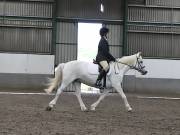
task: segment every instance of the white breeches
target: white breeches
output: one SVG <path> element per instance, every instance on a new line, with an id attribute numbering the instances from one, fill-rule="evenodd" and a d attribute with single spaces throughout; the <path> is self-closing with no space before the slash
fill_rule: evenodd
<path id="1" fill-rule="evenodd" d="M 100 61 L 99 63 L 106 72 L 109 70 L 109 63 L 108 65 L 107 61 Z"/>

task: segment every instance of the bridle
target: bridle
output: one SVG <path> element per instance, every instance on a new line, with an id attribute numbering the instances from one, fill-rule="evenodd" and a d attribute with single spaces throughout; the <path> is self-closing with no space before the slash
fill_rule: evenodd
<path id="1" fill-rule="evenodd" d="M 144 70 L 145 66 L 142 66 L 142 61 L 139 61 L 140 57 L 139 59 L 136 55 L 136 64 L 134 65 L 130 65 L 126 63 L 119 61 L 115 61 L 118 63 L 122 63 L 120 64 L 127 65 L 129 68 L 130 66 L 130 70 L 131 69 L 137 70 L 137 71 L 142 73 L 144 76 L 147 72 L 148 71 Z M 118 68 L 119 70 L 119 65 Z"/>

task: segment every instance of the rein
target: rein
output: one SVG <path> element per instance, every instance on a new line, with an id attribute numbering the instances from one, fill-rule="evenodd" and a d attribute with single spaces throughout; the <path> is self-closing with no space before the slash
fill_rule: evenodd
<path id="1" fill-rule="evenodd" d="M 141 67 L 142 66 L 138 63 L 141 63 L 137 60 L 139 59 L 136 55 L 136 60 L 137 58 L 135 66 L 133 66 L 126 63 L 120 61 L 116 61 L 117 63 L 115 64 L 120 63 L 129 67 L 131 68 L 129 69 L 134 69 L 138 71 L 139 71 L 141 70 L 139 69 L 144 67 Z M 117 65 L 118 69 L 119 71 L 119 65 Z M 136 66 L 137 64 L 138 66 L 137 68 Z M 118 74 L 117 72 L 116 74 Z M 115 67 L 114 66 L 114 68 L 115 68 Z M 140 67 L 140 68 L 139 68 L 139 67 Z"/>
<path id="2" fill-rule="evenodd" d="M 120 62 L 122 61 L 117 61 L 117 63 L 121 63 L 121 64 L 129 66 L 132 70 L 135 66 L 132 66 L 126 63 Z"/>

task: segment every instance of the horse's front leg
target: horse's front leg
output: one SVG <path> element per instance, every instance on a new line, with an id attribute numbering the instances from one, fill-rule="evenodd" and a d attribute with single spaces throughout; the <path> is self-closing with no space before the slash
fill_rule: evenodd
<path id="1" fill-rule="evenodd" d="M 106 89 L 105 91 L 104 89 L 104 91 L 100 96 L 97 101 L 92 104 L 90 109 L 93 111 L 94 111 L 97 106 L 100 102 L 102 100 L 106 97 L 109 92 L 110 91 Z"/>
<path id="2" fill-rule="evenodd" d="M 76 91 L 75 95 L 76 95 L 80 105 L 82 111 L 87 111 L 87 109 L 81 97 L 81 83 L 80 82 L 76 82 L 74 83 L 73 83 L 75 87 Z"/>
<path id="3" fill-rule="evenodd" d="M 130 111 L 131 113 L 132 109 L 128 102 L 126 95 L 125 95 L 121 86 L 122 85 L 115 83 L 117 84 L 113 84 L 113 86 L 120 95 L 122 98 L 124 102 L 126 108 L 129 113 Z"/>

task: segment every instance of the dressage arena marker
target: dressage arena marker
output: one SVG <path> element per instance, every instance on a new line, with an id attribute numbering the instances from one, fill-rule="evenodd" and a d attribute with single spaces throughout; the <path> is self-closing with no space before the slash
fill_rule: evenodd
<path id="1" fill-rule="evenodd" d="M 0 92 L 0 94 L 5 94 L 9 95 L 7 94 L 16 95 L 56 95 L 54 94 L 41 93 L 24 93 L 10 92 Z"/>
<path id="2" fill-rule="evenodd" d="M 149 97 L 137 96 L 137 98 L 144 99 L 159 99 L 172 100 L 180 100 L 180 98 L 176 98 L 166 97 Z"/>

